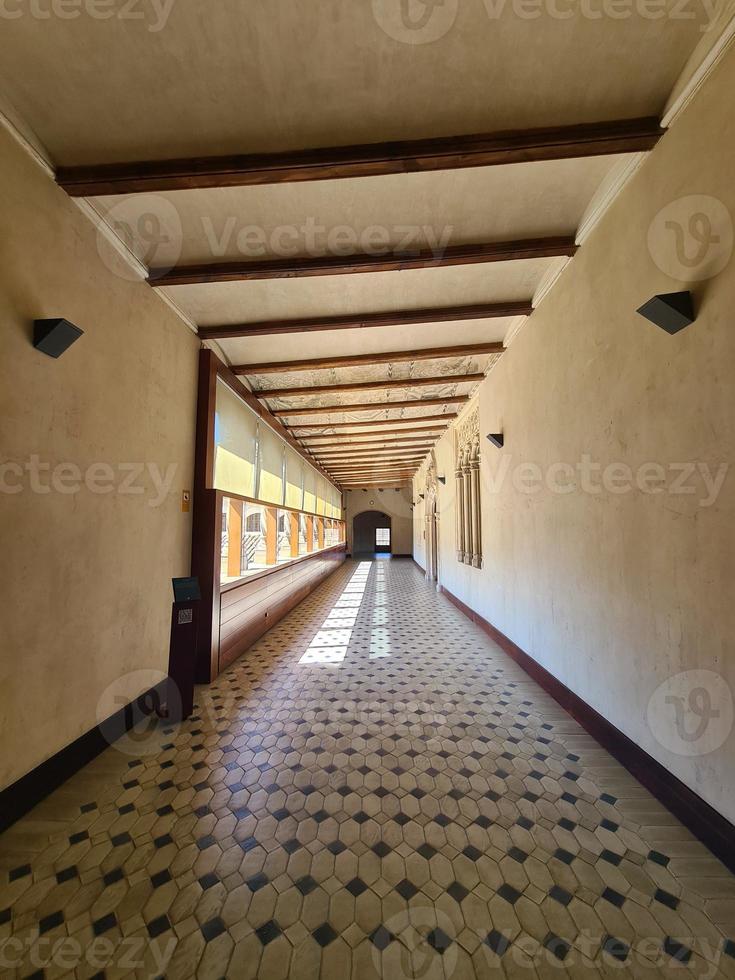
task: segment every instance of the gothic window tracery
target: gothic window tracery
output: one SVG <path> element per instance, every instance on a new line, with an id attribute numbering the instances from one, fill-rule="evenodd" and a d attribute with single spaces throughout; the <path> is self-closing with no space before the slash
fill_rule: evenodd
<path id="1" fill-rule="evenodd" d="M 455 471 L 456 491 L 456 522 L 457 556 L 458 561 L 478 568 L 482 567 L 480 472 L 480 444 L 479 411 L 477 406 L 463 421 L 456 431 L 456 467 Z"/>

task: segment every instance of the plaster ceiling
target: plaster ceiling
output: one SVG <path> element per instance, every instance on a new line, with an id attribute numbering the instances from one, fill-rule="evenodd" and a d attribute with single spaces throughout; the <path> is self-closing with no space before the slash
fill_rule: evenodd
<path id="1" fill-rule="evenodd" d="M 618 155 L 466 169 L 262 186 L 190 190 L 94 198 L 95 208 L 112 221 L 125 224 L 135 254 L 149 265 L 164 266 L 236 259 L 254 259 L 398 249 L 439 248 L 443 245 L 573 234 L 594 192 L 623 158 Z M 156 235 L 150 235 L 155 220 Z"/>
<path id="2" fill-rule="evenodd" d="M 22 15 L 3 18 L 0 84 L 15 108 L 42 139 L 57 165 L 323 146 L 572 123 L 659 114 L 689 54 L 702 36 L 705 5 L 691 4 L 692 19 L 641 16 L 632 2 L 621 17 L 582 16 L 573 4 L 538 5 L 538 15 L 525 16 L 511 0 L 445 0 L 430 28 L 441 36 L 404 28 L 396 0 L 319 0 L 318 4 L 286 0 L 134 0 L 113 2 L 104 19 L 91 16 L 92 2 L 79 2 L 69 16 L 43 16 L 52 0 L 36 0 L 42 16 L 34 16 L 27 0 L 8 5 Z M 676 0 L 666 0 L 663 7 L 674 9 Z M 591 0 L 593 15 L 602 5 Z"/>
<path id="3" fill-rule="evenodd" d="M 679 0 L 665 0 L 662 16 L 646 17 L 644 5 L 628 4 L 625 16 L 584 16 L 577 5 L 538 0 L 538 16 L 525 17 L 516 0 L 448 0 L 426 8 L 416 0 L 320 0 L 319 5 L 287 0 L 132 0 L 112 0 L 105 19 L 93 15 L 93 0 L 78 0 L 75 16 L 39 16 L 53 0 L 18 1 L 19 16 L 4 17 L 0 49 L 0 84 L 14 120 L 55 165 L 71 166 L 293 150 L 660 116 L 693 51 L 701 49 L 706 7 L 691 5 L 692 19 L 673 16 Z M 452 377 L 488 373 L 501 353 L 445 351 L 440 358 L 420 358 L 420 350 L 503 341 L 519 327 L 518 317 L 462 318 L 421 322 L 300 332 L 288 321 L 521 301 L 530 306 L 569 259 L 557 256 L 407 270 L 300 276 L 299 257 L 432 248 L 439 257 L 444 246 L 575 235 L 596 200 L 616 182 L 633 157 L 617 151 L 609 155 L 377 176 L 262 185 L 138 193 L 92 198 L 90 206 L 147 268 L 284 258 L 293 264 L 284 278 L 172 285 L 160 290 L 200 329 L 267 322 L 279 331 L 216 340 L 231 366 L 303 360 L 298 369 L 244 373 L 245 384 L 255 390 L 281 389 L 263 403 L 273 411 L 337 405 L 339 412 L 280 416 L 298 438 L 321 433 L 352 446 L 369 434 L 391 441 L 391 427 L 409 431 L 430 415 L 453 417 L 479 385 Z M 396 386 L 289 395 L 283 388 L 406 381 Z M 342 366 L 319 363 L 337 357 L 393 353 L 393 361 Z M 428 11 L 434 37 L 405 25 Z M 421 378 L 440 378 L 429 386 L 411 384 Z"/>

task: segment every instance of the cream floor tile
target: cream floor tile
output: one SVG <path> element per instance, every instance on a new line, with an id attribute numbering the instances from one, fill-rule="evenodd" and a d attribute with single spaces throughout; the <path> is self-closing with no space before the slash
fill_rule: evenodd
<path id="1" fill-rule="evenodd" d="M 9 976 L 228 978 L 247 980 L 402 980 L 418 968 L 426 980 L 481 978 L 735 976 L 735 879 L 695 838 L 478 629 L 427 584 L 410 561 L 348 562 L 198 696 L 194 716 L 180 726 L 157 725 L 146 741 L 112 747 L 9 830 L 0 841 L 0 944 L 19 939 L 23 953 L 6 969 Z M 357 613 L 341 663 L 300 662 L 333 610 L 348 606 Z M 36 951 L 62 939 L 77 942 L 78 962 L 40 964 Z M 86 957 L 94 943 L 100 955 L 92 966 Z"/>

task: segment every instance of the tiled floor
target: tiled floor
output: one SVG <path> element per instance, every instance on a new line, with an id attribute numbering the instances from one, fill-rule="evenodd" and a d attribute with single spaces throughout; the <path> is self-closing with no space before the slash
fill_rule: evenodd
<path id="1" fill-rule="evenodd" d="M 218 977 L 463 980 L 474 977 L 735 976 L 735 879 L 479 630 L 428 585 L 411 562 L 348 563 L 198 697 L 196 715 L 178 729 L 160 728 L 110 749 L 0 839 L 0 974 L 63 976 Z"/>

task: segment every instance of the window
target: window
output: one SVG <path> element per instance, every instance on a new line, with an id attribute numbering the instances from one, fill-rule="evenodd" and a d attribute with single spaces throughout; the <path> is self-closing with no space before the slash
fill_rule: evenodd
<path id="1" fill-rule="evenodd" d="M 224 496 L 222 500 L 221 584 L 227 585 L 252 573 L 283 564 L 310 553 L 343 543 L 345 539 L 345 526 L 343 521 L 324 518 L 310 514 L 248 502 L 237 498 Z"/>
<path id="2" fill-rule="evenodd" d="M 218 380 L 216 390 L 215 424 L 214 431 L 214 486 L 219 489 L 251 497 L 255 495 L 255 467 L 258 421 L 257 415 L 226 385 Z"/>
<path id="3" fill-rule="evenodd" d="M 290 529 L 290 513 L 285 511 L 278 511 L 277 561 L 280 562 L 286 561 L 294 557 L 298 557 L 298 543 L 294 541 L 294 548 L 292 549 Z"/>
<path id="4" fill-rule="evenodd" d="M 312 550 L 310 538 L 311 536 L 311 530 L 309 522 L 309 516 L 302 513 L 298 515 L 299 517 L 299 554 L 305 554 Z"/>
<path id="5" fill-rule="evenodd" d="M 390 547 L 390 541 L 391 535 L 390 528 L 376 528 L 375 533 L 375 547 Z"/>

